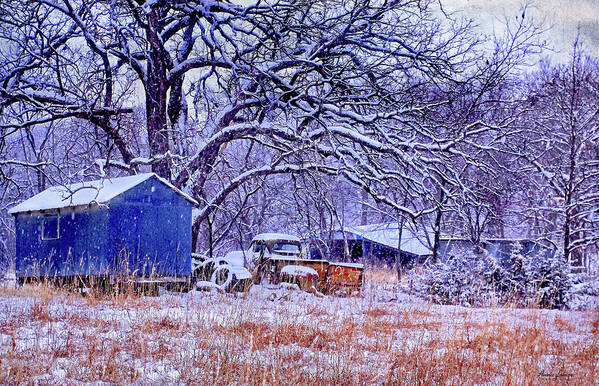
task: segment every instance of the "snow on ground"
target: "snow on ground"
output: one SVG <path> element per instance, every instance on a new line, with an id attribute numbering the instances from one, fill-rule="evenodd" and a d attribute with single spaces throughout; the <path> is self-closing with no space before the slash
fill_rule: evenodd
<path id="1" fill-rule="evenodd" d="M 158 297 L 128 297 L 119 295 L 103 298 L 70 294 L 45 287 L 0 288 L 0 383 L 36 382 L 45 383 L 85 382 L 148 383 L 252 384 L 325 383 L 345 384 L 458 383 L 517 383 L 592 384 L 599 376 L 599 315 L 597 311 L 571 312 L 550 310 L 496 308 L 472 309 L 463 307 L 434 305 L 398 291 L 396 285 L 369 282 L 360 297 L 318 297 L 292 288 L 269 285 L 254 286 L 248 294 L 224 294 L 208 291 L 179 294 L 165 293 Z"/>

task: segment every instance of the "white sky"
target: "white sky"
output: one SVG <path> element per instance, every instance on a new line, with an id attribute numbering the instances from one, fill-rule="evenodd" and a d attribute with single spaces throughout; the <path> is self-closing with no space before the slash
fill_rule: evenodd
<path id="1" fill-rule="evenodd" d="M 544 38 L 558 52 L 554 53 L 546 53 L 555 61 L 565 61 L 572 50 L 573 43 L 576 37 L 578 27 L 580 26 L 581 38 L 585 52 L 592 56 L 599 57 L 599 0 L 532 0 L 527 15 L 532 16 L 536 20 L 540 21 L 544 19 L 546 27 L 551 27 Z M 448 11 L 458 10 L 463 11 L 465 16 L 474 20 L 485 34 L 491 34 L 495 31 L 501 32 L 505 17 L 514 17 L 522 13 L 523 0 L 441 0 L 444 8 Z"/>

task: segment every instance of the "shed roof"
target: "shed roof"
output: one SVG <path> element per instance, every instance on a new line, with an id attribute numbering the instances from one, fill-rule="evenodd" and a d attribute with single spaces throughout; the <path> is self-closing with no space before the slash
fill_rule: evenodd
<path id="1" fill-rule="evenodd" d="M 146 173 L 137 175 L 115 178 L 110 178 L 67 185 L 63 185 L 51 187 L 21 203 L 12 208 L 7 213 L 14 214 L 30 211 L 34 211 L 55 209 L 92 204 L 105 204 L 117 196 L 151 178 L 155 178 L 183 197 L 194 205 L 198 205 L 195 200 L 171 184 L 166 180 L 153 173 Z"/>
<path id="2" fill-rule="evenodd" d="M 380 224 L 372 224 L 349 227 L 344 227 L 344 231 L 353 233 L 360 236 L 365 239 L 396 249 L 398 244 L 399 234 L 399 226 L 395 223 L 382 223 Z M 417 232 L 408 226 L 404 226 L 402 231 L 401 246 L 402 251 L 421 256 L 429 255 L 433 252 L 427 245 L 427 234 Z"/>

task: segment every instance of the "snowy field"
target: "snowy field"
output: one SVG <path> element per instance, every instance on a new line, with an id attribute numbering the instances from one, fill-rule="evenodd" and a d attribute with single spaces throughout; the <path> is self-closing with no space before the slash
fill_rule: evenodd
<path id="1" fill-rule="evenodd" d="M 40 286 L 28 286 L 18 289 L 3 286 L 0 290 L 0 384 L 33 382 L 64 384 L 80 382 L 230 384 L 440 384 L 594 384 L 599 377 L 599 311 L 573 312 L 550 310 L 499 308 L 470 309 L 462 307 L 433 305 L 404 294 L 397 295 L 394 285 L 368 280 L 362 297 L 321 297 L 291 289 L 272 286 L 254 286 L 249 293 L 242 295 L 196 292 L 185 294 L 165 293 L 158 297 L 135 297 L 120 295 L 102 298 L 91 295 L 84 297 Z"/>

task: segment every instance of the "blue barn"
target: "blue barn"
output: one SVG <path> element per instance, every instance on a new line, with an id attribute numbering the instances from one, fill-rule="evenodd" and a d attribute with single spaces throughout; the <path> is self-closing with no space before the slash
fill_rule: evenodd
<path id="1" fill-rule="evenodd" d="M 312 259 L 330 259 L 334 261 L 344 261 L 344 237 L 348 245 L 350 261 L 376 265 L 381 264 L 393 266 L 399 253 L 401 268 L 412 268 L 417 264 L 423 264 L 432 253 L 432 249 L 428 246 L 428 240 L 431 236 L 422 231 L 417 231 L 407 225 L 403 227 L 401 235 L 401 250 L 398 249 L 399 235 L 399 228 L 397 223 L 383 223 L 355 226 L 346 226 L 342 230 L 335 230 L 324 236 L 322 241 L 312 240 L 310 254 Z M 329 245 L 324 246 L 323 241 Z"/>
<path id="2" fill-rule="evenodd" d="M 16 276 L 21 280 L 34 277 L 50 277 L 111 276 L 126 273 L 141 277 L 154 276 L 187 276 L 191 274 L 191 211 L 197 202 L 155 174 L 149 173 L 125 177 L 106 179 L 50 188 L 12 208 L 9 213 L 15 215 L 16 233 Z"/>

